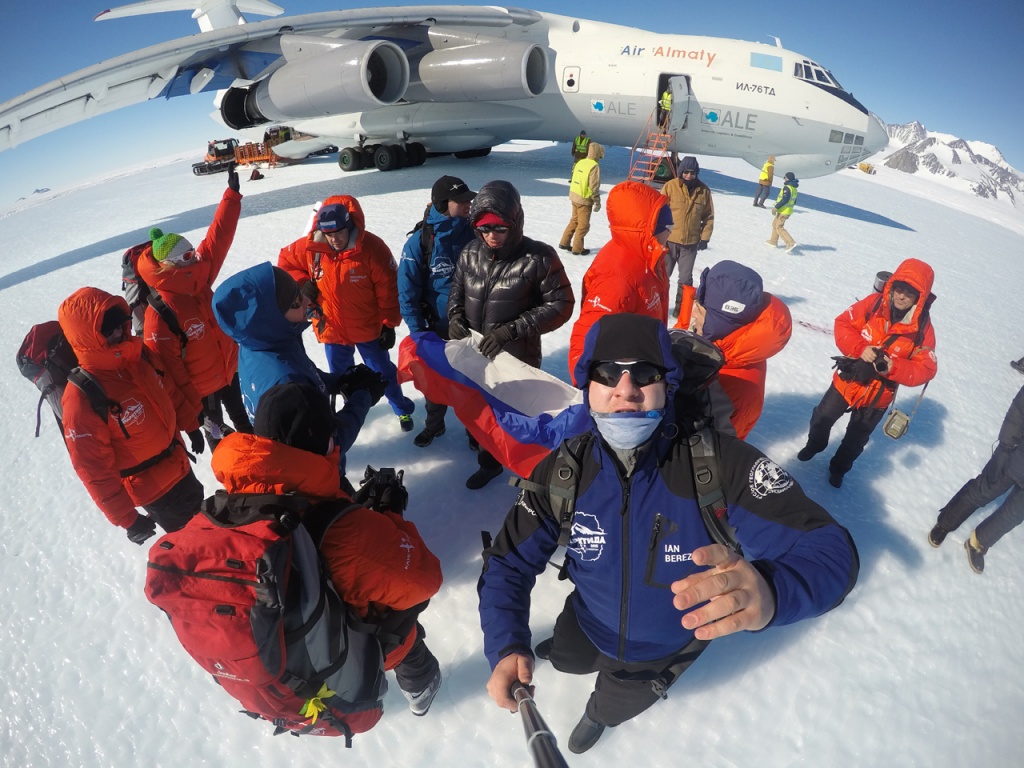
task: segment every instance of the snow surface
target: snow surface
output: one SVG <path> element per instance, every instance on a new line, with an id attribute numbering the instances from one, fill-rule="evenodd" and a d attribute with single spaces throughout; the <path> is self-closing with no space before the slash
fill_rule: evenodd
<path id="1" fill-rule="evenodd" d="M 1018 214 L 881 167 L 874 177 L 853 170 L 804 182 L 789 229 L 802 247 L 791 255 L 765 247 L 772 214 L 751 206 L 757 172 L 740 161 L 700 157 L 717 209 L 716 230 L 697 270 L 723 257 L 743 261 L 762 273 L 766 288 L 787 302 L 796 321 L 792 341 L 770 364 L 764 413 L 750 440 L 780 462 L 855 536 L 863 563 L 858 585 L 842 606 L 817 620 L 716 641 L 672 691 L 669 700 L 610 732 L 585 756 L 566 754 L 570 765 L 741 766 L 1018 766 L 1024 754 L 1024 673 L 1022 669 L 1024 530 L 1013 531 L 989 553 L 984 576 L 969 570 L 962 545 L 979 513 L 934 551 L 924 539 L 940 506 L 984 464 L 1010 400 L 1024 381 L 1007 363 L 1022 355 L 1024 224 Z M 146 553 L 108 525 L 78 482 L 48 411 L 38 440 L 32 438 L 37 391 L 17 374 L 12 355 L 30 325 L 54 317 L 60 301 L 83 284 L 119 291 L 119 254 L 154 225 L 200 240 L 222 192 L 225 176 L 198 178 L 189 173 L 192 157 L 24 202 L 0 215 L 0 330 L 10 362 L 0 370 L 0 458 L 6 490 L 0 503 L 0 662 L 7 690 L 0 702 L 0 756 L 9 766 L 240 766 L 342 763 L 367 766 L 526 766 L 531 764 L 519 718 L 496 708 L 487 696 L 475 586 L 480 567 L 480 529 L 496 532 L 516 493 L 500 481 L 474 493 L 462 485 L 477 464 L 451 414 L 448 433 L 427 449 L 416 449 L 384 402 L 373 410 L 348 464 L 404 467 L 411 496 L 409 513 L 443 563 L 446 581 L 425 616 L 429 644 L 443 665 L 444 685 L 428 716 L 414 719 L 395 684 L 387 695 L 384 720 L 346 752 L 338 739 L 272 737 L 269 726 L 236 714 L 237 706 L 181 650 L 168 623 L 143 595 Z M 878 431 L 839 491 L 827 485 L 828 451 L 805 464 L 796 461 L 812 409 L 829 383 L 832 318 L 870 290 L 874 276 L 911 256 L 934 265 L 939 371 L 906 436 L 896 443 Z M 224 274 L 276 257 L 279 249 L 300 235 L 312 202 L 335 192 L 358 196 L 371 228 L 397 252 L 428 200 L 430 184 L 441 174 L 456 173 L 475 187 L 493 178 L 511 179 L 523 193 L 528 234 L 554 244 L 569 216 L 567 145 L 516 143 L 477 160 L 431 159 L 423 168 L 341 175 L 332 157 L 271 171 L 259 183 L 243 180 L 243 216 Z M 538 663 L 537 704 L 562 745 L 581 713 L 593 680 L 564 675 Z M 547 637 L 568 588 L 549 571 L 534 592 L 534 640 Z M 545 338 L 545 370 L 565 378 L 570 324 Z M 612 147 L 602 165 L 605 189 L 628 173 L 628 151 Z M 586 244 L 596 250 L 607 238 L 607 219 L 600 213 Z M 577 290 L 590 258 L 564 257 Z M 197 471 L 209 494 L 217 487 L 204 454 Z M 902 391 L 898 405 L 909 412 L 918 392 Z M 323 351 L 308 337 L 309 353 L 325 367 Z"/>

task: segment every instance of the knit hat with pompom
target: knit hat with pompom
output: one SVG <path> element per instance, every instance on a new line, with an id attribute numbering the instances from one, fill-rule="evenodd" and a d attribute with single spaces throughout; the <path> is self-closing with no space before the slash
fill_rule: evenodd
<path id="1" fill-rule="evenodd" d="M 152 243 L 153 258 L 160 263 L 165 261 L 177 264 L 181 264 L 189 262 L 195 259 L 194 247 L 187 239 L 180 235 L 171 233 L 164 234 L 161 229 L 155 227 L 150 229 L 149 236 Z"/>

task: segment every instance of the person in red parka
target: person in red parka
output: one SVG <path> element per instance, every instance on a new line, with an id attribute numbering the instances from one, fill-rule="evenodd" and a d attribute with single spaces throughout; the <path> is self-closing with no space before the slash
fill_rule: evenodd
<path id="1" fill-rule="evenodd" d="M 807 443 L 798 454 L 798 460 L 807 461 L 827 447 L 831 428 L 842 414 L 849 411 L 851 415 L 844 439 L 829 464 L 829 483 L 841 488 L 843 478 L 866 445 L 873 431 L 894 399 L 898 386 L 916 387 L 930 381 L 936 374 L 935 334 L 929 315 L 935 297 L 931 292 L 935 273 L 929 265 L 917 259 L 906 259 L 886 282 L 881 292 L 857 301 L 834 320 L 835 343 L 844 357 L 838 359 L 832 384 L 812 413 Z"/>
<path id="2" fill-rule="evenodd" d="M 144 324 L 145 344 L 160 357 L 165 371 L 187 398 L 202 405 L 200 417 L 212 449 L 224 434 L 223 413 L 224 408 L 235 428 L 246 433 L 252 430 L 242 401 L 237 370 L 238 345 L 219 328 L 212 309 L 213 285 L 220 272 L 233 240 L 240 213 L 239 177 L 233 168 L 229 172 L 228 185 L 205 237 L 196 249 L 182 236 L 154 228 L 150 229 L 151 246 L 139 257 L 137 269 L 142 278 L 170 310 L 179 327 L 173 330 L 151 303 L 146 309 Z"/>
<path id="3" fill-rule="evenodd" d="M 643 183 L 628 181 L 616 185 L 608 194 L 606 207 L 612 239 L 597 254 L 584 276 L 580 314 L 571 331 L 568 365 L 570 373 L 574 371 L 576 363 L 582 353 L 584 340 L 590 327 L 605 315 L 623 313 L 639 314 L 667 322 L 668 280 L 663 263 L 667 239 L 673 227 L 672 214 L 666 198 Z"/>
<path id="4" fill-rule="evenodd" d="M 178 432 L 188 432 L 193 451 L 203 450 L 203 436 L 197 422 L 195 408 L 149 358 L 141 338 L 131 335 L 131 314 L 127 302 L 95 287 L 83 287 L 66 299 L 58 309 L 58 321 L 84 372 L 99 384 L 112 406 L 105 420 L 91 406 L 87 395 L 69 383 L 62 397 L 64 436 L 73 466 L 93 500 L 113 525 L 126 529 L 129 540 L 140 545 L 155 532 L 155 523 L 170 532 L 183 527 L 198 511 L 204 495 L 202 486 L 193 473 Z M 135 507 L 143 507 L 149 515 L 140 514 Z"/>
<path id="5" fill-rule="evenodd" d="M 365 619 L 378 624 L 393 640 L 382 640 L 385 669 L 392 669 L 414 715 L 425 715 L 442 682 L 439 664 L 424 642 L 425 633 L 417 618 L 443 583 L 440 563 L 422 539 L 414 523 L 403 518 L 404 498 L 379 505 L 394 511 L 354 507 L 326 529 L 320 548 L 332 581 L 342 599 Z M 339 485 L 338 448 L 333 443 L 332 413 L 325 397 L 311 384 L 290 382 L 273 386 L 260 399 L 254 421 L 255 434 L 230 433 L 222 442 L 213 456 L 213 472 L 230 494 L 295 494 L 316 501 L 330 499 L 350 500 Z"/>
<path id="6" fill-rule="evenodd" d="M 387 384 L 385 395 L 399 420 L 403 432 L 412 431 L 414 403 L 403 394 L 397 379 L 397 370 L 388 353 L 395 343 L 395 329 L 401 322 L 397 283 L 397 265 L 392 253 L 382 239 L 366 230 L 364 214 L 356 198 L 346 195 L 328 197 L 319 209 L 310 233 L 281 250 L 277 264 L 300 284 L 300 289 L 314 304 L 312 315 L 314 331 L 318 340 L 323 344 L 331 373 L 343 373 L 353 365 L 356 348 L 367 366 L 381 374 Z"/>
<path id="7" fill-rule="evenodd" d="M 793 329 L 790 310 L 780 299 L 763 290 L 763 280 L 755 270 L 733 261 L 723 260 L 703 270 L 697 292 L 684 292 L 679 327 L 685 327 L 714 343 L 724 354 L 725 362 L 710 390 L 715 426 L 719 431 L 745 439 L 760 417 L 763 408 L 768 359 L 781 351 L 789 341 Z"/>

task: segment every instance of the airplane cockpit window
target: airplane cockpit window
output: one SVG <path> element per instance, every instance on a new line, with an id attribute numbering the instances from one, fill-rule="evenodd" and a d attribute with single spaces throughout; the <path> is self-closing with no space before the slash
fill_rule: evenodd
<path id="1" fill-rule="evenodd" d="M 868 111 L 855 98 L 842 87 L 832 73 L 811 60 L 804 59 L 794 63 L 794 78 L 812 84 L 829 92 L 858 109 L 866 115 Z"/>

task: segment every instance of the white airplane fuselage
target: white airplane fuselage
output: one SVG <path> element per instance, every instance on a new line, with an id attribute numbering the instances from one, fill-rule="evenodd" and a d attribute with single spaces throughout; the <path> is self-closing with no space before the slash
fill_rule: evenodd
<path id="1" fill-rule="evenodd" d="M 340 144 L 394 140 L 403 137 L 424 143 L 429 151 L 440 152 L 489 147 L 512 138 L 566 141 L 584 128 L 593 140 L 610 145 L 633 146 L 657 126 L 650 119 L 670 77 L 676 77 L 671 121 L 672 149 L 683 154 L 741 157 L 759 168 L 770 154 L 776 156 L 776 168 L 793 171 L 801 178 L 833 173 L 882 149 L 888 140 L 884 126 L 846 93 L 829 83 L 816 84 L 794 74 L 797 65 L 811 60 L 780 47 L 729 39 L 656 33 L 610 24 L 541 13 L 542 21 L 499 31 L 492 28 L 459 29 L 459 36 L 531 42 L 548 49 L 546 80 L 541 95 L 504 101 L 404 102 L 367 111 L 293 122 L 296 128 Z"/>

